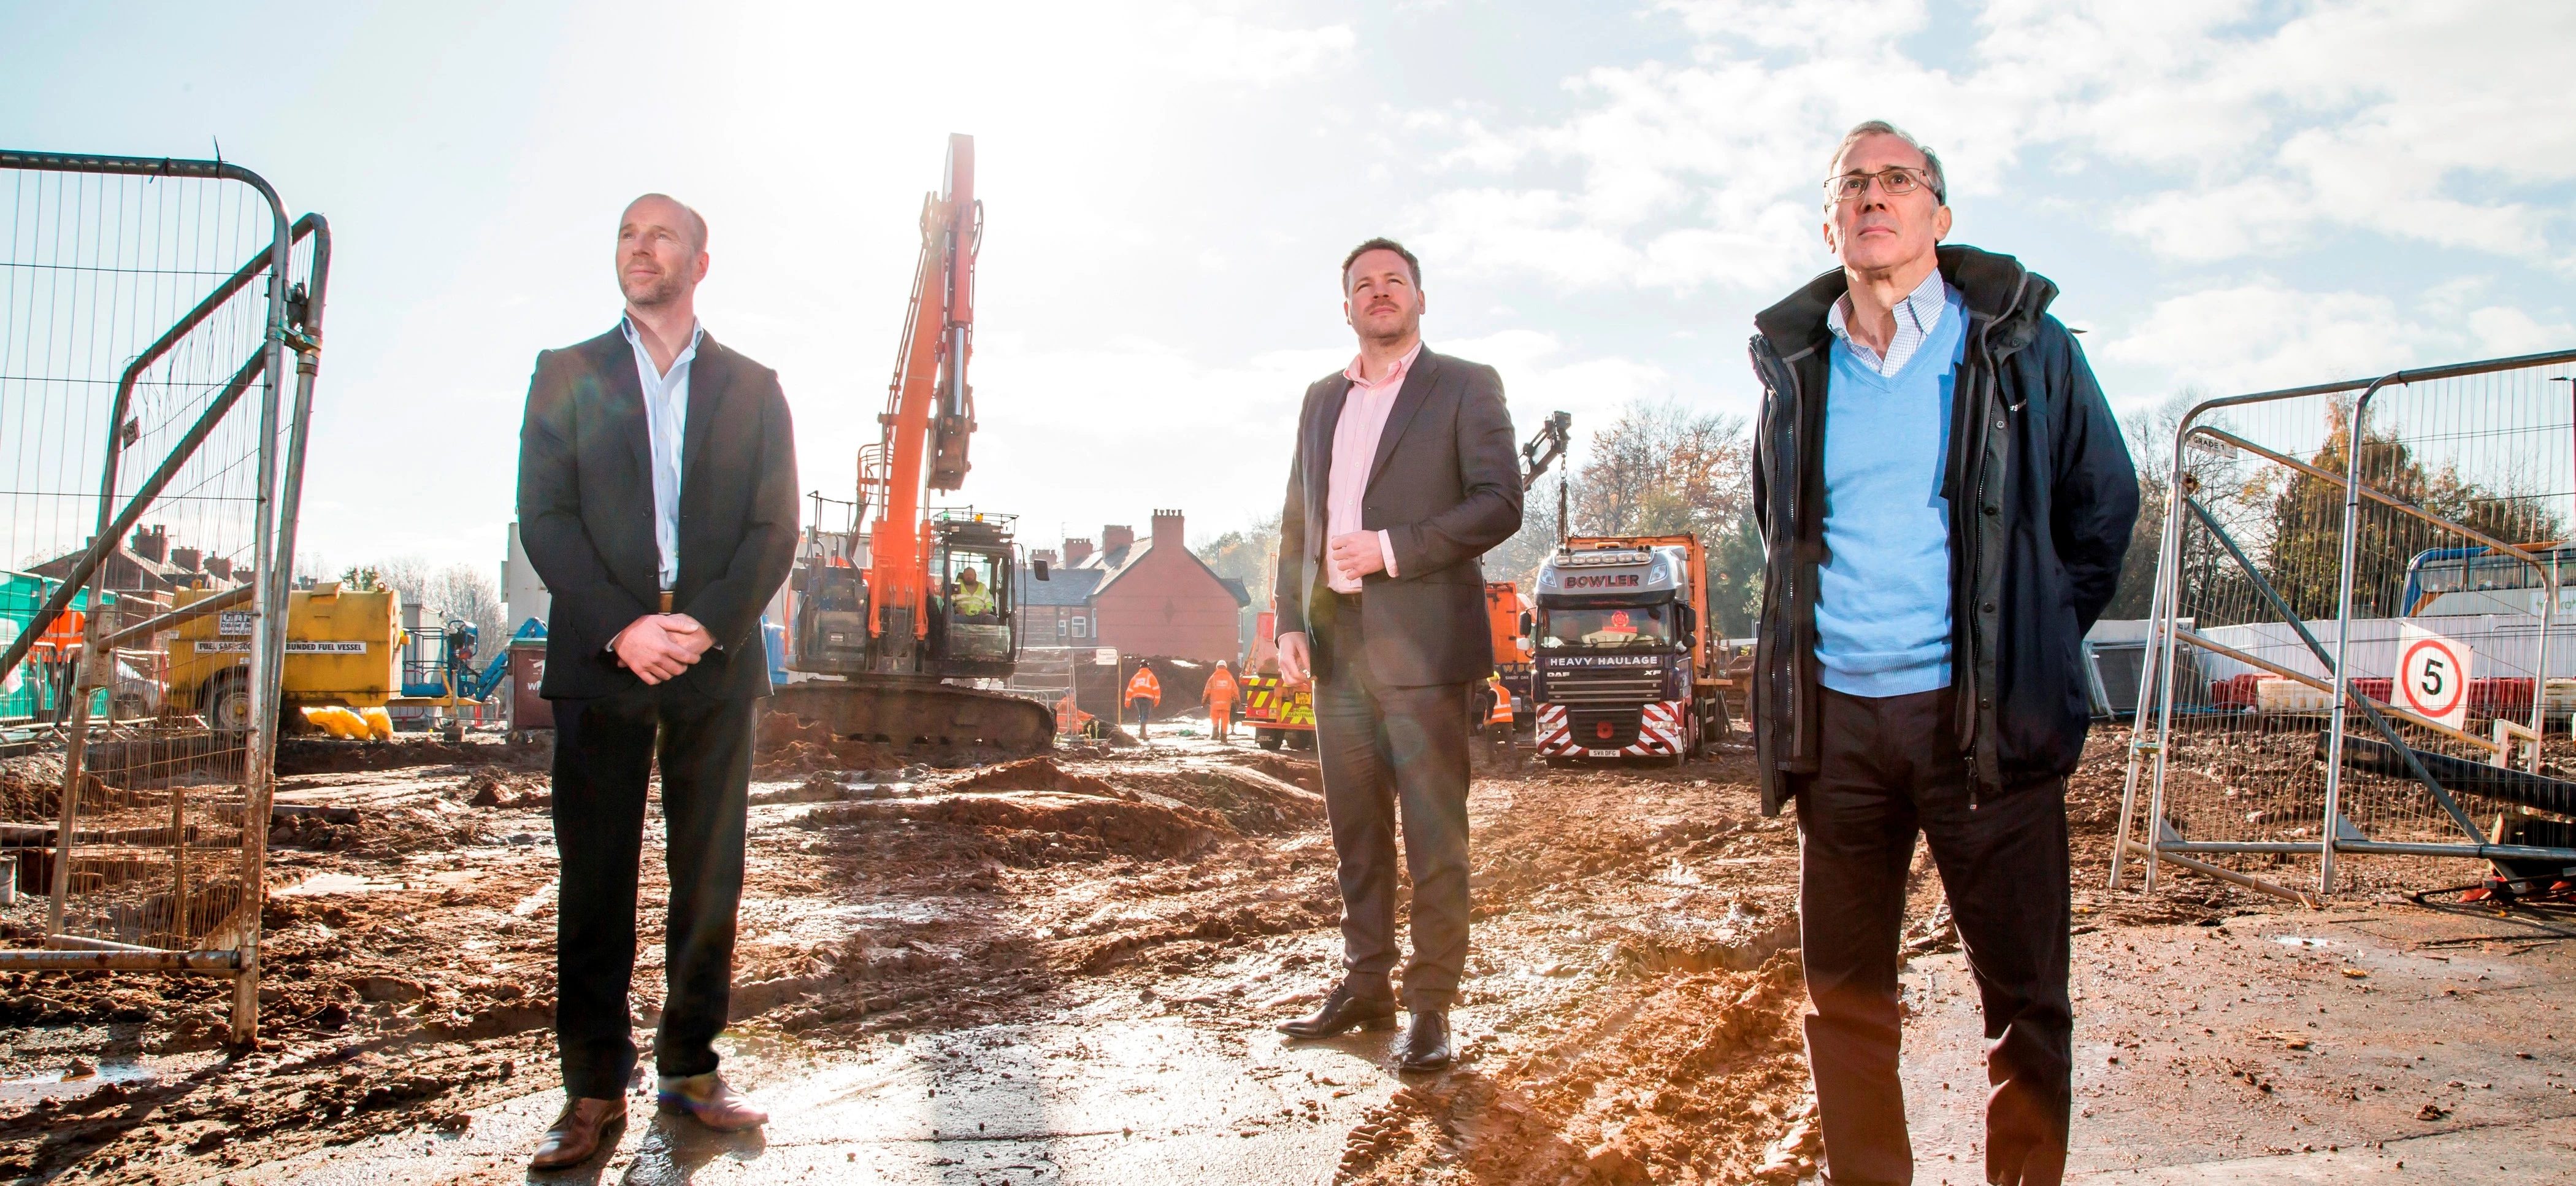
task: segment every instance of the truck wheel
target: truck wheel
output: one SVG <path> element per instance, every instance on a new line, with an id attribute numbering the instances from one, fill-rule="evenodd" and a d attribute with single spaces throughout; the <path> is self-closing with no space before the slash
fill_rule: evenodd
<path id="1" fill-rule="evenodd" d="M 1264 750 L 1277 751 L 1281 749 L 1284 740 L 1279 730 L 1268 729 L 1255 729 L 1255 737 L 1257 745 Z"/>
<path id="2" fill-rule="evenodd" d="M 200 701 L 210 727 L 219 732 L 246 732 L 250 728 L 252 717 L 252 700 L 246 677 L 229 672 L 212 677 L 201 690 Z"/>
<path id="3" fill-rule="evenodd" d="M 1310 731 L 1300 731 L 1286 736 L 1285 742 L 1288 749 L 1300 751 L 1307 751 L 1315 748 L 1315 734 Z"/>

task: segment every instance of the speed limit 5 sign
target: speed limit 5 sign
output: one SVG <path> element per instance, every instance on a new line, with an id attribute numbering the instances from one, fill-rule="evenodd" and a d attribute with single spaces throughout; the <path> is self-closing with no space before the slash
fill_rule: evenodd
<path id="1" fill-rule="evenodd" d="M 2466 645 L 2408 623 L 2401 633 L 2397 671 L 2392 681 L 2394 697 L 2399 707 L 2457 730 L 2466 721 L 2473 655 Z"/>

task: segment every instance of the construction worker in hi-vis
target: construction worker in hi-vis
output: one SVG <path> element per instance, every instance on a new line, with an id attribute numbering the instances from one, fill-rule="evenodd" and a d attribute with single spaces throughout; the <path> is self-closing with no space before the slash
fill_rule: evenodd
<path id="1" fill-rule="evenodd" d="M 1239 689 L 1238 682 L 1225 662 L 1219 661 L 1205 684 L 1203 696 L 1214 737 L 1221 742 L 1229 740 L 1230 726 Z"/>
<path id="2" fill-rule="evenodd" d="M 1131 677 L 1125 690 L 1125 697 L 1130 708 L 1136 712 L 1139 740 L 1144 737 L 1152 708 L 1159 705 L 1160 695 L 1159 680 L 1150 667 L 1142 663 Z"/>

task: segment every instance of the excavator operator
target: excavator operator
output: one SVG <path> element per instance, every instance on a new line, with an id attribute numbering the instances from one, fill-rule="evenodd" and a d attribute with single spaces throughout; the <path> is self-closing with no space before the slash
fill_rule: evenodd
<path id="1" fill-rule="evenodd" d="M 962 620 L 990 619 L 994 612 L 994 600 L 988 587 L 980 582 L 975 569 L 966 567 L 959 572 L 955 589 L 951 599 L 951 611 Z"/>

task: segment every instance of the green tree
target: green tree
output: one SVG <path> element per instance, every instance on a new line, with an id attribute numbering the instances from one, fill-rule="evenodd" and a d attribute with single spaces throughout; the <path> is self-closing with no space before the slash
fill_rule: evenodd
<path id="1" fill-rule="evenodd" d="M 2363 486 L 2510 544 L 2536 543 L 2561 537 L 2563 520 L 2537 496 L 2491 487 L 2462 475 L 2453 461 L 2431 470 L 2393 430 L 2366 425 L 2358 454 Z M 2338 609 L 2344 515 L 2343 483 L 2296 471 L 2285 478 L 2273 500 L 2264 575 L 2297 615 L 2310 621 L 2335 617 Z M 2414 608 L 2401 604 L 2407 573 L 2415 557 L 2429 549 L 2472 545 L 2465 535 L 2367 498 L 2361 503 L 2356 536 L 2353 613 L 2356 618 L 2403 616 Z M 2308 463 L 2333 476 L 2346 474 L 2352 457 L 2348 406 L 2337 401 L 2327 440 Z"/>
<path id="2" fill-rule="evenodd" d="M 1193 547 L 1193 553 L 1219 575 L 1240 581 L 1251 596 L 1251 609 L 1255 612 L 1267 610 L 1271 604 L 1278 552 L 1280 519 L 1276 512 L 1246 528 L 1229 531 Z"/>

